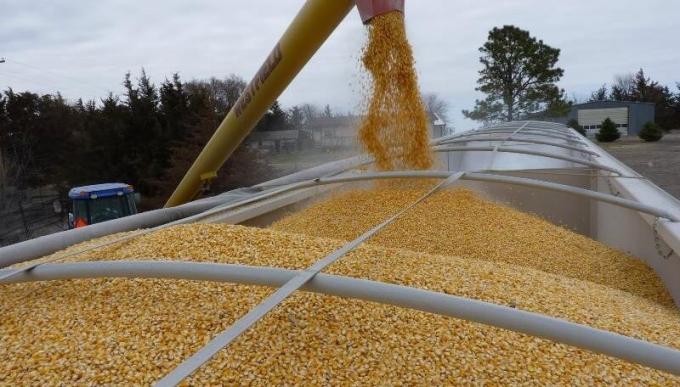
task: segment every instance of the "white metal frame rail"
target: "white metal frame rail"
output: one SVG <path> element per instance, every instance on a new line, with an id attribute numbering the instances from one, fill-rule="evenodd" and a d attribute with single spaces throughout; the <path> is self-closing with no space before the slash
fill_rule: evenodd
<path id="1" fill-rule="evenodd" d="M 501 127 L 505 128 L 510 127 L 516 128 L 516 127 L 529 121 L 530 125 L 535 125 L 542 128 L 547 128 L 557 130 L 570 130 L 567 126 L 563 124 L 546 121 L 528 120 L 519 120 L 515 121 L 500 122 L 479 128 L 478 130 L 484 130 L 484 129 Z"/>
<path id="2" fill-rule="evenodd" d="M 671 373 L 680 376 L 680 351 L 664 346 L 544 315 L 472 299 L 409 287 L 347 277 L 324 274 L 318 274 L 300 290 L 381 303 L 466 320 L 538 337 L 603 354 Z M 303 272 L 286 269 L 223 264 L 157 261 L 100 261 L 78 263 L 48 264 L 5 280 L 0 280 L 0 284 L 77 279 L 114 278 L 180 279 L 184 280 L 225 282 L 259 286 L 280 287 Z"/>
<path id="3" fill-rule="evenodd" d="M 536 132 L 552 134 L 578 139 L 580 138 L 573 134 L 568 131 L 557 130 L 538 127 L 533 127 L 526 124 L 526 126 L 523 125 L 523 130 L 530 132 Z M 495 127 L 493 128 L 488 128 L 480 130 L 472 131 L 472 133 L 490 133 L 504 131 L 512 132 L 515 127 Z"/>
<path id="4" fill-rule="evenodd" d="M 615 173 L 619 175 L 624 175 L 618 169 L 606 166 L 599 163 L 579 158 L 545 152 L 526 149 L 520 149 L 508 147 L 494 146 L 453 146 L 440 145 L 433 147 L 433 152 L 471 152 L 475 151 L 482 152 L 493 152 L 510 153 L 530 155 L 572 162 L 573 163 L 587 166 L 609 172 Z"/>
<path id="5" fill-rule="evenodd" d="M 556 132 L 572 133 L 571 129 L 565 126 L 560 124 L 554 125 L 547 125 L 546 126 L 547 122 L 537 121 L 515 121 L 511 122 L 500 124 L 483 127 L 476 129 L 472 129 L 475 131 L 481 131 L 499 129 L 515 129 L 520 126 L 525 125 L 533 129 L 537 129 Z"/>
<path id="6" fill-rule="evenodd" d="M 325 257 L 306 269 L 300 272 L 281 286 L 278 290 L 261 302 L 227 329 L 216 336 L 189 358 L 185 360 L 155 384 L 157 387 L 175 386 L 210 360 L 214 355 L 227 346 L 235 339 L 246 331 L 273 309 L 311 280 L 324 269 L 355 249 L 387 226 L 391 224 L 408 211 L 416 206 L 441 189 L 459 179 L 464 173 L 453 173 L 415 201 L 384 221 Z"/>
<path id="7" fill-rule="evenodd" d="M 547 132 L 534 129 L 527 129 L 523 131 L 523 135 L 528 136 L 540 136 L 553 138 L 567 141 L 580 144 L 586 144 L 576 136 L 552 132 Z M 477 131 L 473 131 L 462 133 L 451 138 L 459 138 L 480 135 L 508 134 L 512 133 L 512 130 L 500 129 L 493 129 L 495 130 Z"/>
<path id="8" fill-rule="evenodd" d="M 487 169 L 491 170 L 494 169 L 496 159 L 498 152 L 498 150 L 502 147 L 505 142 L 505 140 L 500 143 L 501 144 L 496 144 L 493 148 L 493 153 L 489 163 L 489 168 Z M 530 122 L 526 122 L 518 128 L 511 134 L 507 138 L 511 138 L 516 135 L 524 129 L 529 123 Z M 437 147 L 433 147 L 433 152 L 434 150 L 435 152 Z"/>
<path id="9" fill-rule="evenodd" d="M 502 134 L 511 133 L 521 127 L 525 135 L 550 137 L 586 145 L 581 139 L 580 135 L 576 135 L 574 131 L 565 127 L 560 124 L 549 125 L 545 122 L 527 121 L 519 121 L 506 124 L 501 124 L 493 126 L 446 136 L 433 140 L 434 145 L 439 144 L 451 139 L 480 135 Z"/>
<path id="10" fill-rule="evenodd" d="M 498 138 L 469 138 L 453 139 L 442 142 L 439 145 L 443 145 L 476 142 L 514 142 L 532 144 L 552 146 L 575 151 L 590 155 L 596 157 L 601 157 L 598 153 L 581 147 L 573 146 L 556 142 L 546 141 L 526 138 L 516 138 L 512 137 Z"/>

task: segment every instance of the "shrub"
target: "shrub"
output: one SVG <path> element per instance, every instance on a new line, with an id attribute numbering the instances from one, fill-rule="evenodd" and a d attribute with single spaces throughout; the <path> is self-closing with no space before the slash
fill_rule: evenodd
<path id="1" fill-rule="evenodd" d="M 662 130 L 655 123 L 650 121 L 650 122 L 645 123 L 642 129 L 638 135 L 641 139 L 647 142 L 654 142 L 660 140 L 664 135 Z"/>
<path id="2" fill-rule="evenodd" d="M 615 123 L 609 118 L 606 118 L 602 123 L 599 131 L 596 135 L 596 139 L 600 142 L 611 142 L 615 141 L 620 138 L 621 135 L 617 128 Z"/>
<path id="3" fill-rule="evenodd" d="M 572 119 L 568 121 L 567 126 L 574 129 L 581 134 L 581 135 L 586 136 L 586 132 L 581 125 L 580 126 L 578 122 L 576 119 Z"/>

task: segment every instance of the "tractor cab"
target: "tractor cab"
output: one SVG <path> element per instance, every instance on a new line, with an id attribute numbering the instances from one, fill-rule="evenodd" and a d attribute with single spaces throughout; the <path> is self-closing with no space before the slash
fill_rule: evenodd
<path id="1" fill-rule="evenodd" d="M 69 228 L 78 228 L 119 218 L 135 214 L 137 213 L 135 194 L 133 187 L 127 184 L 119 183 L 110 183 L 85 186 L 72 188 L 69 192 L 69 198 L 72 202 L 72 211 L 69 215 Z"/>

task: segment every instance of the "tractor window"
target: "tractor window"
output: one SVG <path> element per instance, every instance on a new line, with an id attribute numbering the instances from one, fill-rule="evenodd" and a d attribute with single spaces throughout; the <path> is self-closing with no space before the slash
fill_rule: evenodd
<path id="1" fill-rule="evenodd" d="M 90 224 L 90 222 L 87 205 L 88 200 L 73 200 L 73 206 L 74 224 L 77 228 L 85 225 Z"/>
<path id="2" fill-rule="evenodd" d="M 131 193 L 126 195 L 128 206 L 130 213 L 128 214 L 132 215 L 137 213 L 136 203 L 135 200 L 134 193 Z"/>
<path id="3" fill-rule="evenodd" d="M 91 224 L 94 224 L 130 215 L 128 204 L 125 196 L 115 196 L 111 197 L 101 198 L 90 200 L 88 201 L 90 212 Z"/>

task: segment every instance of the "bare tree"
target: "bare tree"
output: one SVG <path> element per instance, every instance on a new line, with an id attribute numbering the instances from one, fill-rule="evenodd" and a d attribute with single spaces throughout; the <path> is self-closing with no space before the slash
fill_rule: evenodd
<path id="1" fill-rule="evenodd" d="M 629 74 L 624 74 L 615 76 L 614 81 L 611 88 L 611 95 L 612 99 L 619 101 L 626 101 L 631 100 L 633 93 L 635 85 L 634 75 L 631 73 L 627 73 Z"/>
<path id="2" fill-rule="evenodd" d="M 327 104 L 324 109 L 323 116 L 326 118 L 332 118 L 333 116 L 333 114 L 330 105 Z"/>
<path id="3" fill-rule="evenodd" d="M 589 102 L 590 101 L 604 101 L 608 100 L 608 89 L 606 84 L 603 84 L 601 87 L 592 93 L 591 94 Z"/>
<path id="4" fill-rule="evenodd" d="M 316 118 L 320 115 L 318 107 L 312 104 L 307 103 L 302 105 L 301 104 L 301 108 L 305 123 L 308 123 Z"/>
<path id="5" fill-rule="evenodd" d="M 448 113 L 450 109 L 448 102 L 442 99 L 438 94 L 434 93 L 428 93 L 423 95 L 423 101 L 426 108 L 428 112 L 433 113 L 439 116 L 443 121 L 448 121 Z"/>
<path id="6" fill-rule="evenodd" d="M 244 79 L 233 74 L 224 79 L 218 79 L 213 77 L 206 81 L 198 80 L 192 80 L 185 85 L 189 93 L 200 93 L 202 89 L 208 91 L 211 105 L 215 107 L 215 112 L 219 115 L 226 115 L 235 104 L 247 85 Z"/>

